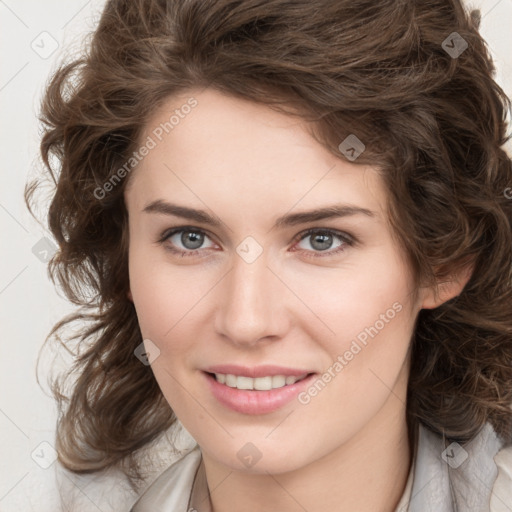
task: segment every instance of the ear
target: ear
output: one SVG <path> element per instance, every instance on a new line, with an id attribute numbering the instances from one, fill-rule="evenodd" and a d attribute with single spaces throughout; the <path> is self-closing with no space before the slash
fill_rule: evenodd
<path id="1" fill-rule="evenodd" d="M 473 274 L 474 264 L 470 263 L 459 267 L 457 270 L 441 280 L 438 280 L 435 286 L 423 288 L 423 300 L 421 308 L 424 309 L 435 309 L 444 303 L 460 294 Z"/>

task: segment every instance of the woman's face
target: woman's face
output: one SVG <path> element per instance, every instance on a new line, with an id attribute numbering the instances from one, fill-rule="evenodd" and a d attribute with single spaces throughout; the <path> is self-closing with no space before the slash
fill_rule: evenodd
<path id="1" fill-rule="evenodd" d="M 357 440 L 365 431 L 375 433 L 404 421 L 408 366 L 408 349 L 422 295 L 415 297 L 411 271 L 387 221 L 385 188 L 375 169 L 335 158 L 309 135 L 302 122 L 264 107 L 206 89 L 170 99 L 149 122 L 140 144 L 149 148 L 131 177 L 125 198 L 129 214 L 129 254 L 130 296 L 134 303 L 154 375 L 177 417 L 209 457 L 236 470 L 278 473 L 299 468 Z M 229 377 L 224 385 L 208 375 L 215 372 L 259 379 Z M 314 374 L 293 385 L 279 376 L 298 376 Z"/>

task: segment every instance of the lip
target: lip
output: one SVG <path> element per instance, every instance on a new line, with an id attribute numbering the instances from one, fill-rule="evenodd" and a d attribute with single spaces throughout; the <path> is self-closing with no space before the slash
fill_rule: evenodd
<path id="1" fill-rule="evenodd" d="M 290 402 L 302 391 L 311 384 L 316 375 L 315 373 L 308 374 L 304 379 L 293 384 L 266 391 L 252 390 L 241 390 L 227 386 L 216 381 L 215 376 L 203 371 L 202 372 L 210 390 L 218 402 L 230 409 L 243 414 L 252 415 L 258 415 L 270 413 L 284 406 Z"/>
<path id="2" fill-rule="evenodd" d="M 221 365 L 217 365 L 202 369 L 205 372 L 211 373 L 232 374 L 238 376 L 242 376 L 254 378 L 279 375 L 300 377 L 305 374 L 314 373 L 310 370 L 285 367 L 273 365 L 262 365 L 254 367 L 250 367 L 228 364 Z"/>

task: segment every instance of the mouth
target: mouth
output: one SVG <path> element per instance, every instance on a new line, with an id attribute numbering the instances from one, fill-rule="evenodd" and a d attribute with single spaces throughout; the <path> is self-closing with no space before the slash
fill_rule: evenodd
<path id="1" fill-rule="evenodd" d="M 307 373 L 295 376 L 273 375 L 253 378 L 231 374 L 224 374 L 201 371 L 206 381 L 207 387 L 219 404 L 233 411 L 249 415 L 259 415 L 271 413 L 290 403 L 301 392 L 311 385 L 317 373 Z"/>

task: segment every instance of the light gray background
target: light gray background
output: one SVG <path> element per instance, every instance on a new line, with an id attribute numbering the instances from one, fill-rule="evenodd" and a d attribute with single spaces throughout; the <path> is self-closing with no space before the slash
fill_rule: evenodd
<path id="1" fill-rule="evenodd" d="M 46 264 L 33 251 L 42 238 L 50 235 L 30 217 L 23 203 L 23 189 L 26 181 L 38 169 L 38 129 L 37 113 L 44 84 L 62 57 L 80 49 L 85 35 L 93 30 L 105 0 L 69 0 L 65 2 L 54 0 L 0 0 L 0 40 L 1 44 L 0 101 L 1 186 L 0 191 L 0 323 L 1 329 L 0 390 L 0 511 L 58 512 L 58 491 L 55 479 L 56 463 L 45 469 L 41 467 L 51 463 L 56 411 L 53 399 L 42 391 L 35 379 L 35 363 L 42 343 L 52 326 L 73 309 L 55 289 L 47 277 Z M 512 93 L 512 37 L 510 28 L 512 21 L 512 0 L 475 0 L 466 4 L 482 9 L 481 31 L 488 43 L 498 69 L 497 80 L 510 97 Z M 79 510 L 106 511 L 111 509 L 105 498 L 89 490 L 87 477 L 80 480 L 82 504 Z M 46 383 L 43 362 L 40 375 L 42 384 Z"/>

